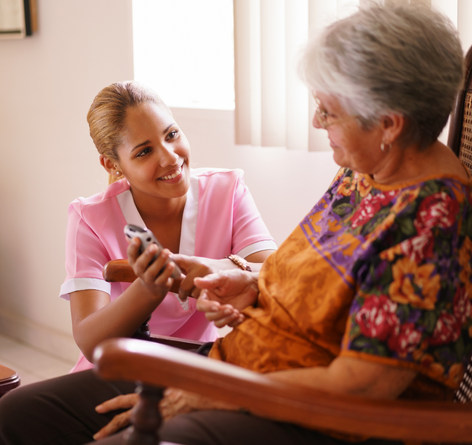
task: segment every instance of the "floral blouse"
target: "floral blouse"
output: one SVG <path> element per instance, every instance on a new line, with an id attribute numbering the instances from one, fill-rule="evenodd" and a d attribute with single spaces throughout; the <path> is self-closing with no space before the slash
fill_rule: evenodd
<path id="1" fill-rule="evenodd" d="M 216 342 L 209 355 L 259 372 L 268 372 L 297 367 L 326 366 L 339 355 L 356 357 L 393 366 L 409 367 L 419 372 L 419 378 L 428 387 L 424 392 L 430 394 L 432 386 L 456 388 L 472 351 L 472 321 L 471 314 L 472 282 L 472 183 L 452 177 L 428 178 L 396 186 L 380 186 L 368 176 L 342 168 L 325 194 L 284 243 L 265 261 L 259 276 L 259 297 L 257 306 L 245 310 L 246 320 L 225 337 Z"/>
<path id="2" fill-rule="evenodd" d="M 359 288 L 351 306 L 343 349 L 401 361 L 409 364 L 435 380 L 442 381 L 452 387 L 457 387 L 472 350 L 472 327 L 471 312 L 472 284 L 471 280 L 472 228 L 471 186 L 456 179 L 447 178 L 426 180 L 396 189 L 376 186 L 364 176 L 348 171 L 338 173 L 338 194 L 333 197 L 333 214 L 343 220 L 343 231 L 349 232 L 369 244 L 369 261 L 363 254 L 352 270 Z"/>

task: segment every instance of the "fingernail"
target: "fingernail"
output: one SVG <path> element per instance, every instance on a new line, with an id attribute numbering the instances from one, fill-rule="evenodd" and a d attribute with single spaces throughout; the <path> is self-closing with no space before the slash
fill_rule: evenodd
<path id="1" fill-rule="evenodd" d="M 232 309 L 228 308 L 224 310 L 224 314 L 227 314 L 228 315 L 232 313 Z"/>

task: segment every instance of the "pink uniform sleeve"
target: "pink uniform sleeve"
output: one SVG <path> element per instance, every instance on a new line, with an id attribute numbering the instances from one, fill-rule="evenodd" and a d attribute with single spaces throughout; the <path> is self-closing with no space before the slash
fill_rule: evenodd
<path id="1" fill-rule="evenodd" d="M 273 242 L 272 249 L 276 249 L 275 243 L 260 215 L 254 200 L 248 188 L 243 181 L 242 173 L 238 178 L 234 195 L 233 216 L 232 253 L 240 253 L 250 245 L 262 241 L 268 241 Z"/>
<path id="2" fill-rule="evenodd" d="M 81 277 L 103 279 L 102 271 L 104 266 L 110 259 L 107 251 L 97 235 L 84 220 L 75 208 L 76 201 L 69 206 L 68 219 L 68 223 L 66 235 L 66 280 L 74 278 L 83 278 Z"/>
<path id="3" fill-rule="evenodd" d="M 201 173 L 198 178 L 199 183 L 198 206 L 198 220 L 195 245 L 195 255 L 219 259 L 233 253 L 238 254 L 244 257 L 261 250 L 276 249 L 276 245 L 265 224 L 247 187 L 244 183 L 242 170 L 233 170 L 217 171 L 213 170 Z"/>

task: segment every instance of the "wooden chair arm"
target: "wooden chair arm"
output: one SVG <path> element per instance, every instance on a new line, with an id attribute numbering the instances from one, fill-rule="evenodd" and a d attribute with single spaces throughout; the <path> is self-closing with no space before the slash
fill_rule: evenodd
<path id="1" fill-rule="evenodd" d="M 5 366 L 0 365 L 0 397 L 9 391 L 19 386 L 21 381 L 19 375 L 13 370 Z"/>
<path id="2" fill-rule="evenodd" d="M 263 375 L 229 364 L 163 345 L 131 339 L 111 339 L 103 342 L 95 349 L 94 358 L 97 373 L 107 380 L 140 381 L 146 385 L 162 387 L 176 387 L 241 406 L 260 416 L 298 424 L 308 427 L 332 430 L 337 432 L 390 439 L 437 442 L 469 442 L 472 435 L 472 404 L 461 404 L 449 402 L 383 401 L 365 399 L 352 396 L 333 394 L 296 385 L 276 382 Z"/>
<path id="3" fill-rule="evenodd" d="M 131 283 L 137 278 L 132 268 L 129 264 L 127 259 L 123 259 L 119 260 L 113 260 L 104 265 L 103 272 L 103 276 L 106 282 L 126 282 Z M 170 290 L 172 292 L 178 293 L 180 285 L 181 280 L 175 280 Z"/>
<path id="4" fill-rule="evenodd" d="M 169 346 L 183 350 L 191 351 L 195 351 L 205 343 L 205 342 L 174 337 L 154 334 L 151 334 L 149 340 L 156 343 L 165 345 Z"/>
<path id="5" fill-rule="evenodd" d="M 123 259 L 119 260 L 113 260 L 106 263 L 103 269 L 103 276 L 106 282 L 133 282 L 137 278 L 132 268 L 129 264 L 127 259 Z"/>

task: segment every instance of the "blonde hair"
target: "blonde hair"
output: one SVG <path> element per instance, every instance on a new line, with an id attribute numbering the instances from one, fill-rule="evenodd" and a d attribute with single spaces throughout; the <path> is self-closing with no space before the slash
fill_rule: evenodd
<path id="1" fill-rule="evenodd" d="M 111 160 L 119 160 L 117 149 L 122 142 L 122 135 L 125 125 L 124 123 L 127 111 L 129 107 L 135 107 L 145 103 L 153 103 L 157 105 L 162 106 L 170 112 L 170 110 L 158 95 L 152 90 L 134 81 L 125 81 L 112 84 L 104 88 L 96 95 L 88 112 L 87 117 L 87 121 L 89 125 L 90 135 L 99 153 Z M 121 178 L 121 176 L 117 176 L 109 175 L 109 184 Z"/>

